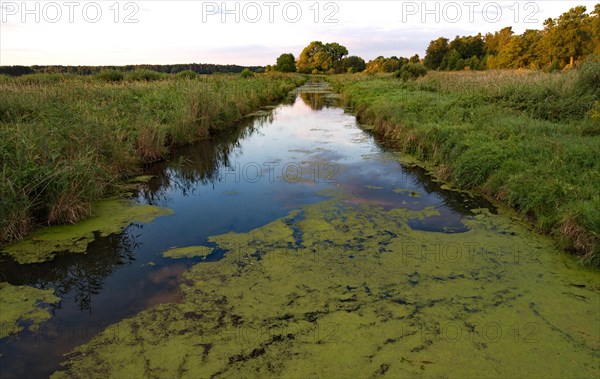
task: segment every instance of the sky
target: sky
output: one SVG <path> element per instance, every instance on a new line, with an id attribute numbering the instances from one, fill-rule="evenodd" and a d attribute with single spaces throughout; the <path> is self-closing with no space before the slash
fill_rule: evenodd
<path id="1" fill-rule="evenodd" d="M 457 35 L 470 35 L 496 31 L 511 25 L 516 33 L 521 33 L 527 29 L 541 29 L 544 19 L 557 17 L 574 6 L 585 5 L 590 12 L 597 1 L 516 1 L 374 1 L 358 0 L 324 1 L 309 0 L 285 1 L 227 1 L 100 0 L 12 1 L 0 0 L 0 65 L 105 65 L 203 63 L 253 65 L 273 64 L 281 53 L 292 53 L 297 57 L 310 41 L 337 42 L 347 47 L 351 55 L 361 56 L 367 61 L 381 55 L 410 57 L 418 53 L 422 58 L 430 41 L 442 36 L 452 39 Z"/>

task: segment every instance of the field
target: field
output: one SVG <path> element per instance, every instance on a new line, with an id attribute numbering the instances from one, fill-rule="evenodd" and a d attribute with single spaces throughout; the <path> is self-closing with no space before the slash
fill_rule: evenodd
<path id="1" fill-rule="evenodd" d="M 374 125 L 375 132 L 401 149 L 429 165 L 439 179 L 451 182 L 460 187 L 477 191 L 511 206 L 543 232 L 555 236 L 564 247 L 597 267 L 600 263 L 600 162 L 598 158 L 600 142 L 600 64 L 587 62 L 580 70 L 561 73 L 547 73 L 527 71 L 445 72 L 429 72 L 426 76 L 411 82 L 404 82 L 389 76 L 359 75 L 336 76 L 329 79 L 341 93 L 346 103 L 354 108 L 361 123 Z"/>
<path id="2" fill-rule="evenodd" d="M 74 223 L 90 214 L 92 201 L 114 192 L 119 182 L 128 177 L 138 174 L 144 164 L 164 159 L 172 147 L 206 138 L 213 132 L 229 126 L 242 116 L 283 97 L 292 89 L 307 79 L 299 75 L 261 75 L 246 77 L 235 75 L 196 76 L 193 72 L 170 76 L 146 70 L 125 74 L 107 71 L 90 77 L 55 74 L 36 74 L 13 78 L 0 75 L 0 151 L 2 171 L 0 181 L 0 244 L 20 239 L 38 225 Z"/>

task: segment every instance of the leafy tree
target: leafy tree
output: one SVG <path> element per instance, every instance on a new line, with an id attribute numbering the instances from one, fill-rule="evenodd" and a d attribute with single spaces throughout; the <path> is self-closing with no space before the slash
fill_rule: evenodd
<path id="1" fill-rule="evenodd" d="M 430 69 L 435 70 L 439 68 L 444 58 L 448 51 L 448 39 L 443 37 L 438 38 L 438 39 L 431 41 L 426 51 L 426 55 L 424 61 L 425 66 Z"/>
<path id="2" fill-rule="evenodd" d="M 441 64 L 441 68 L 447 70 L 454 70 L 461 69 L 465 66 L 461 67 L 459 61 L 461 60 L 461 56 L 459 52 L 455 49 L 451 49 L 446 55 L 443 60 Z M 456 68 L 459 67 L 461 68 Z"/>
<path id="3" fill-rule="evenodd" d="M 350 73 L 355 73 L 364 71 L 366 68 L 366 63 L 363 58 L 356 56 L 350 56 L 342 59 L 341 66 L 344 71 Z"/>
<path id="4" fill-rule="evenodd" d="M 420 58 L 418 54 L 415 54 L 415 55 L 410 58 L 409 57 L 409 62 L 412 63 L 418 63 L 420 62 Z"/>
<path id="5" fill-rule="evenodd" d="M 283 72 L 296 72 L 296 64 L 294 55 L 290 53 L 286 54 L 281 54 L 277 59 L 276 64 L 273 68 L 274 71 Z"/>
<path id="6" fill-rule="evenodd" d="M 508 43 L 513 35 L 512 27 L 508 26 L 493 34 L 489 33 L 488 32 L 484 38 L 484 54 L 489 55 L 497 55 L 500 51 L 500 49 Z"/>
<path id="7" fill-rule="evenodd" d="M 468 59 L 473 56 L 482 57 L 483 55 L 484 45 L 483 38 L 480 33 L 476 36 L 466 36 L 460 37 L 458 36 L 449 44 L 448 49 L 450 50 L 454 49 L 459 53 L 461 58 Z"/>
<path id="8" fill-rule="evenodd" d="M 586 27 L 588 15 L 585 6 L 577 6 L 564 13 L 558 19 L 551 21 L 547 19 L 546 26 L 546 32 L 544 36 L 545 42 L 545 46 L 551 50 L 554 56 L 564 61 L 569 60 L 569 63 L 572 67 L 576 58 L 583 55 L 586 47 L 591 39 L 590 33 Z"/>
<path id="9" fill-rule="evenodd" d="M 325 45 L 325 51 L 329 54 L 331 61 L 331 67 L 337 70 L 341 67 L 341 63 L 343 58 L 349 54 L 347 48 L 337 43 L 333 42 L 334 43 L 329 43 Z"/>
<path id="10" fill-rule="evenodd" d="M 380 56 L 375 59 L 368 62 L 365 72 L 370 74 L 379 73 L 389 73 L 398 71 L 400 68 L 409 62 L 409 59 L 401 57 L 399 58 L 394 56 L 387 58 Z"/>
<path id="11" fill-rule="evenodd" d="M 342 60 L 348 53 L 347 48 L 337 43 L 330 43 L 324 44 L 320 41 L 314 41 L 304 48 L 296 63 L 297 70 L 302 73 L 342 71 Z"/>
<path id="12" fill-rule="evenodd" d="M 536 30 L 528 30 L 522 35 L 514 35 L 506 45 L 502 46 L 498 55 L 496 62 L 496 68 L 536 68 L 539 63 L 536 47 L 537 47 L 541 39 L 541 32 Z"/>

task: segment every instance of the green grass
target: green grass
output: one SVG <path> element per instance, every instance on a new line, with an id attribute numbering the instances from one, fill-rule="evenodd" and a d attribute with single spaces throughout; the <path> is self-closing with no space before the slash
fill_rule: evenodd
<path id="1" fill-rule="evenodd" d="M 164 159 L 172 146 L 191 143 L 207 137 L 218 130 L 232 126 L 234 121 L 264 105 L 280 99 L 306 79 L 299 75 L 259 75 L 243 79 L 236 75 L 197 76 L 192 78 L 159 74 L 145 69 L 122 75 L 114 72 L 105 72 L 89 77 L 55 74 L 38 74 L 12 78 L 4 76 L 0 78 L 0 144 L 1 167 L 0 176 L 0 244 L 20 239 L 37 225 L 71 223 L 78 221 L 90 214 L 92 202 L 112 191 L 115 183 L 124 178 L 139 173 L 143 164 Z"/>
<path id="2" fill-rule="evenodd" d="M 354 107 L 361 122 L 375 125 L 375 131 L 396 144 L 401 149 L 434 166 L 437 175 L 464 188 L 481 192 L 511 206 L 536 225 L 539 230 L 557 237 L 565 248 L 581 256 L 583 260 L 596 266 L 600 265 L 600 121 L 597 114 L 600 91 L 600 63 L 589 63 L 579 71 L 552 74 L 526 71 L 446 72 L 432 72 L 414 82 L 404 83 L 389 76 L 338 76 L 330 79 L 348 104 Z"/>

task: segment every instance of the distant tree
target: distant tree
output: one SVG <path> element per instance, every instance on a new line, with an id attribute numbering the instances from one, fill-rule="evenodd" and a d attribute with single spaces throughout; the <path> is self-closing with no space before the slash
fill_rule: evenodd
<path id="1" fill-rule="evenodd" d="M 277 59 L 275 66 L 273 66 L 273 71 L 284 72 L 296 72 L 296 64 L 294 55 L 290 53 L 286 54 L 281 54 Z"/>
<path id="2" fill-rule="evenodd" d="M 597 3 L 594 8 L 589 19 L 588 25 L 590 34 L 592 38 L 590 42 L 590 50 L 589 48 L 590 53 L 600 56 L 600 3 Z"/>
<path id="3" fill-rule="evenodd" d="M 495 61 L 495 68 L 510 68 L 514 69 L 519 68 L 532 68 L 538 64 L 536 48 L 541 36 L 540 32 L 536 30 L 528 30 L 522 35 L 516 35 L 512 36 L 509 42 L 501 47 L 499 52 Z"/>
<path id="4" fill-rule="evenodd" d="M 576 58 L 583 55 L 587 46 L 592 38 L 590 31 L 586 28 L 588 15 L 585 6 L 577 6 L 564 13 L 557 20 L 547 20 L 545 24 L 546 28 L 545 30 L 543 46 L 555 57 L 565 61 L 568 60 L 571 67 L 574 63 Z"/>
<path id="5" fill-rule="evenodd" d="M 443 37 L 438 38 L 438 39 L 431 41 L 426 51 L 426 55 L 424 59 L 424 63 L 426 67 L 430 69 L 435 70 L 439 68 L 444 58 L 448 51 L 448 39 Z"/>
<path id="6" fill-rule="evenodd" d="M 409 57 L 409 62 L 412 63 L 418 63 L 420 62 L 420 58 L 418 54 L 415 54 L 415 55 L 410 58 Z"/>
<path id="7" fill-rule="evenodd" d="M 409 59 L 401 57 L 399 58 L 394 56 L 387 58 L 380 56 L 373 60 L 369 61 L 366 68 L 365 72 L 370 74 L 379 73 L 389 73 L 398 71 L 402 66 L 409 62 Z"/>
<path id="8" fill-rule="evenodd" d="M 342 59 L 341 65 L 344 71 L 350 73 L 355 73 L 364 71 L 366 68 L 366 63 L 363 58 L 356 56 L 350 56 Z"/>
<path id="9" fill-rule="evenodd" d="M 342 63 L 343 58 L 348 54 L 347 48 L 337 43 L 330 43 L 324 44 L 320 41 L 314 41 L 304 48 L 297 60 L 296 63 L 297 70 L 302 73 L 326 72 L 341 71 L 343 66 Z"/>
<path id="10" fill-rule="evenodd" d="M 485 55 L 497 55 L 503 46 L 505 46 L 510 40 L 514 33 L 511 26 L 504 28 L 497 32 L 493 34 L 489 33 L 486 34 L 483 40 L 484 44 L 483 50 Z"/>
<path id="11" fill-rule="evenodd" d="M 454 70 L 461 69 L 463 68 L 457 68 L 460 67 L 459 61 L 461 60 L 460 52 L 459 54 L 457 50 L 453 49 L 446 54 L 446 55 L 442 61 L 440 68 L 444 70 Z"/>
<path id="12" fill-rule="evenodd" d="M 297 60 L 296 65 L 298 71 L 302 73 L 311 73 L 315 68 L 315 57 L 318 53 L 324 49 L 324 44 L 320 41 L 314 41 L 307 45 L 303 50 Z"/>
<path id="13" fill-rule="evenodd" d="M 331 65 L 330 69 L 332 69 L 339 73 L 343 71 L 342 61 L 344 57 L 346 57 L 349 53 L 346 47 L 339 44 L 335 42 L 331 43 L 325 44 L 325 49 L 330 57 Z"/>

